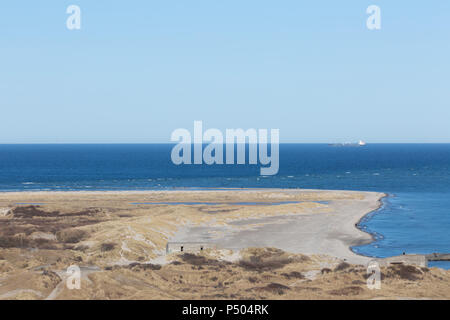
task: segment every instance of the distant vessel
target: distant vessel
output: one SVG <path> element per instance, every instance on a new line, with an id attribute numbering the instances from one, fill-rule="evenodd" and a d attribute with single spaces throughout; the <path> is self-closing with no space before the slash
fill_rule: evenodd
<path id="1" fill-rule="evenodd" d="M 362 140 L 358 140 L 360 141 L 356 143 L 345 142 L 347 143 L 338 143 L 328 144 L 331 146 L 337 146 L 354 147 L 359 147 L 366 146 L 366 142 Z"/>

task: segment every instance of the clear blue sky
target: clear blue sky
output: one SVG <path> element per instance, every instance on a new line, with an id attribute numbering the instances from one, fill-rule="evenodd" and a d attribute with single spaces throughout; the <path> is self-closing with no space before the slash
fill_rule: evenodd
<path id="1" fill-rule="evenodd" d="M 168 142 L 172 131 L 180 126 L 192 130 L 193 120 L 202 120 L 206 128 L 280 128 L 281 142 L 342 142 L 363 139 L 369 142 L 450 142 L 450 1 L 358 0 L 339 1 L 259 0 L 194 0 L 108 1 L 104 0 L 38 1 L 1 1 L 0 8 L 0 106 L 1 110 L 0 143 L 83 143 Z M 370 32 L 366 27 L 366 8 L 372 4 L 380 5 L 382 12 L 382 30 Z M 66 30 L 66 8 L 71 4 L 80 5 L 82 12 L 82 28 L 78 31 Z"/>

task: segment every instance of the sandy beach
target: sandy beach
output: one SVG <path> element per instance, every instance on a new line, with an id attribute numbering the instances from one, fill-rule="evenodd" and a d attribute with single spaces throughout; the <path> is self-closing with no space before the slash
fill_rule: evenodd
<path id="1" fill-rule="evenodd" d="M 238 250 L 253 247 L 275 247 L 292 253 L 315 254 L 325 254 L 343 259 L 351 263 L 362 264 L 369 262 L 371 258 L 355 254 L 349 247 L 372 242 L 372 237 L 355 226 L 366 214 L 378 209 L 381 205 L 380 200 L 385 194 L 365 192 L 329 192 L 309 190 L 310 193 L 315 194 L 323 199 L 320 203 L 324 205 L 320 214 L 314 211 L 305 210 L 296 214 L 267 216 L 260 218 L 256 217 L 236 220 L 231 222 L 225 226 L 206 226 L 185 227 L 178 231 L 170 240 L 178 242 L 213 242 L 220 248 Z M 282 194 L 291 195 L 292 191 L 282 190 Z M 339 194 L 345 194 L 347 198 L 337 198 Z M 273 206 L 274 213 L 279 208 Z"/>
<path id="2" fill-rule="evenodd" d="M 356 289 L 346 289 L 364 298 L 375 297 L 363 288 L 366 263 L 372 259 L 352 253 L 349 247 L 372 241 L 370 235 L 356 228 L 358 221 L 367 214 L 379 208 L 383 194 L 368 192 L 285 189 L 229 189 L 225 190 L 207 190 L 87 192 L 22 192 L 0 193 L 0 298 L 7 299 L 80 299 L 137 298 L 142 299 L 165 298 L 264 298 L 277 298 L 280 290 L 294 299 L 309 297 L 302 288 L 295 292 L 287 289 L 272 290 L 270 286 L 285 286 L 293 280 L 292 271 L 301 281 L 319 281 L 316 297 L 344 298 L 353 294 L 332 294 L 347 283 L 347 287 L 359 283 Z M 166 253 L 166 244 L 174 242 L 200 242 L 215 248 L 193 253 Z M 85 285 L 85 290 L 67 290 L 64 285 L 67 275 L 65 271 L 70 265 L 80 265 Z M 346 269 L 359 270 L 332 284 L 323 282 L 325 277 L 341 264 L 336 273 Z M 246 290 L 255 285 L 255 277 L 270 288 L 252 297 Z M 245 283 L 224 281 L 218 286 L 216 278 L 226 277 L 229 272 L 237 279 L 247 279 Z M 177 274 L 184 274 L 183 279 L 171 280 Z M 193 292 L 185 285 L 193 283 L 196 288 Z M 266 261 L 261 265 L 255 266 L 253 261 Z M 208 271 L 217 275 L 207 278 Z M 448 282 L 441 283 L 447 289 Z M 259 278 L 266 272 L 268 277 Z"/>

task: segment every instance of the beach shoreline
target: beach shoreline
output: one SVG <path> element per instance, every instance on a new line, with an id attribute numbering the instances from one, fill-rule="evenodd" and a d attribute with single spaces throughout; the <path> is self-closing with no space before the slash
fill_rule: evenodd
<path id="1" fill-rule="evenodd" d="M 359 225 L 364 221 L 369 221 L 365 219 L 370 219 L 369 216 L 372 216 L 376 214 L 381 210 L 382 210 L 385 204 L 383 201 L 390 196 L 388 193 L 383 193 L 383 196 L 380 197 L 378 201 L 378 206 L 376 209 L 369 212 L 362 216 L 355 225 L 355 229 L 356 228 L 361 231 L 370 235 L 372 239 L 373 240 L 366 244 L 369 244 L 378 240 L 376 239 L 375 235 L 375 232 L 371 232 L 363 229 Z M 372 259 L 376 258 L 374 257 L 368 256 L 354 251 L 352 250 L 352 246 L 350 249 L 351 251 L 360 256 L 367 257 Z"/>

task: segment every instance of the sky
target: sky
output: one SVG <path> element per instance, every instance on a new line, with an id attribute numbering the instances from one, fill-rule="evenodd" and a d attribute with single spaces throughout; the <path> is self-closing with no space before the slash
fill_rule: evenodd
<path id="1" fill-rule="evenodd" d="M 201 120 L 205 129 L 247 128 L 280 129 L 280 142 L 299 143 L 342 142 L 364 140 L 369 143 L 386 142 L 450 142 L 450 1 L 360 0 L 327 1 L 271 0 L 178 0 L 116 1 L 110 0 L 30 1 L 17 0 L 0 2 L 0 143 L 167 143 L 174 129 L 185 128 L 192 132 L 194 120 Z M 81 10 L 81 30 L 69 30 L 66 26 L 68 5 L 78 5 Z M 368 5 L 378 5 L 381 10 L 381 30 L 369 30 L 366 26 Z"/>

